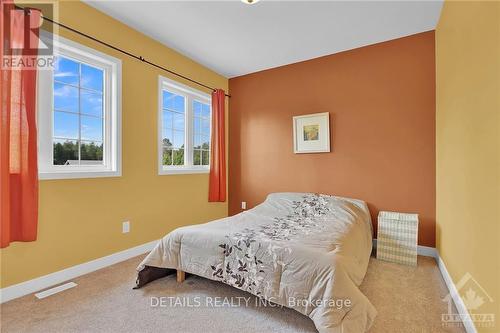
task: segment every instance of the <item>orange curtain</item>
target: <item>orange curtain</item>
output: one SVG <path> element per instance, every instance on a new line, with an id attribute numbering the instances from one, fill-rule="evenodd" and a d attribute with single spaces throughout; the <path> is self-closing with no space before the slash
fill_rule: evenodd
<path id="1" fill-rule="evenodd" d="M 218 89 L 212 92 L 212 120 L 211 143 L 210 169 L 209 182 L 209 202 L 225 202 L 226 198 L 226 170 L 225 147 L 225 93 L 223 89 Z"/>
<path id="2" fill-rule="evenodd" d="M 0 170 L 0 248 L 6 247 L 13 241 L 31 241 L 36 240 L 37 232 L 38 208 L 37 134 L 36 127 L 36 67 L 31 68 L 18 66 L 9 68 L 2 66 L 0 97 L 1 101 Z M 31 45 L 33 39 L 38 39 L 38 28 L 41 17 L 40 12 L 36 10 L 26 11 L 14 10 L 12 3 L 7 4 L 2 1 L 1 12 L 2 25 L 1 46 L 1 55 L 26 59 L 36 57 L 36 50 Z"/>

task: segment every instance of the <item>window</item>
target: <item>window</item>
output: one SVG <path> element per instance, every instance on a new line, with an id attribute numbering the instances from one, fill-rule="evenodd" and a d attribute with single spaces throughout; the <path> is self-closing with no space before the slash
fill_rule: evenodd
<path id="1" fill-rule="evenodd" d="M 159 81 L 159 147 L 158 151 L 159 157 L 159 174 L 198 173 L 205 173 L 209 171 L 210 151 L 211 111 L 211 104 L 209 95 L 160 76 Z"/>
<path id="2" fill-rule="evenodd" d="M 120 176 L 120 81 L 121 62 L 117 59 L 57 36 L 54 42 L 54 70 L 39 70 L 38 97 L 39 156 L 39 179 L 83 178 L 90 177 Z M 42 36 L 43 42 L 51 42 L 49 38 Z"/>

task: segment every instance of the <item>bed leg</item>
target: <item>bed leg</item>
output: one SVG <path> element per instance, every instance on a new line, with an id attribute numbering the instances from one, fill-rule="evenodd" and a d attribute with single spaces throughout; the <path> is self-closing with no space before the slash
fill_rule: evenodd
<path id="1" fill-rule="evenodd" d="M 177 282 L 180 283 L 184 282 L 185 278 L 185 272 L 180 270 L 177 270 Z"/>

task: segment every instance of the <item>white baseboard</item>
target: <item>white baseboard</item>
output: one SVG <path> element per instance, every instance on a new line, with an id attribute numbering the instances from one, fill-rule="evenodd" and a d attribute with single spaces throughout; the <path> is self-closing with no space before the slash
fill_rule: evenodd
<path id="1" fill-rule="evenodd" d="M 128 249 L 100 258 L 59 271 L 14 285 L 0 289 L 0 304 L 10 300 L 24 296 L 41 290 L 97 270 L 126 260 L 145 253 L 153 249 L 158 242 L 157 240 Z"/>
<path id="2" fill-rule="evenodd" d="M 458 313 L 460 314 L 463 321 L 463 325 L 467 333 L 478 333 L 472 321 L 469 313 L 465 305 L 456 288 L 455 284 L 452 279 L 447 270 L 445 265 L 436 248 L 418 245 L 417 250 L 417 254 L 422 256 L 433 257 L 437 261 L 438 267 L 447 287 L 452 298 Z M 377 244 L 377 239 L 373 239 L 373 248 L 377 249 L 376 248 Z"/>
<path id="3" fill-rule="evenodd" d="M 418 245 L 417 248 L 417 253 L 418 255 L 423 256 L 432 257 L 437 259 L 437 252 L 435 248 L 433 247 L 424 246 Z M 373 239 L 373 248 L 376 249 L 377 247 L 377 239 Z"/>
<path id="4" fill-rule="evenodd" d="M 475 327 L 468 311 L 462 299 L 459 294 L 455 284 L 452 279 L 447 270 L 444 262 L 438 253 L 436 260 L 440 271 L 449 291 L 451 297 L 457 309 L 458 314 L 460 314 L 462 319 L 463 325 L 467 333 L 478 333 Z"/>

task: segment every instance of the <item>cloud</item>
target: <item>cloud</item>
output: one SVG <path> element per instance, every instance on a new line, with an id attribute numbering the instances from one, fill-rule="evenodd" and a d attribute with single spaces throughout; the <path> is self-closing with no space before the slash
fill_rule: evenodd
<path id="1" fill-rule="evenodd" d="M 77 93 L 76 88 L 66 85 L 56 85 L 56 86 L 54 89 L 54 96 L 61 97 L 69 97 L 76 98 Z"/>
<path id="2" fill-rule="evenodd" d="M 71 77 L 77 77 L 78 75 L 74 73 L 70 72 L 58 72 L 54 74 L 54 77 L 58 78 Z"/>

